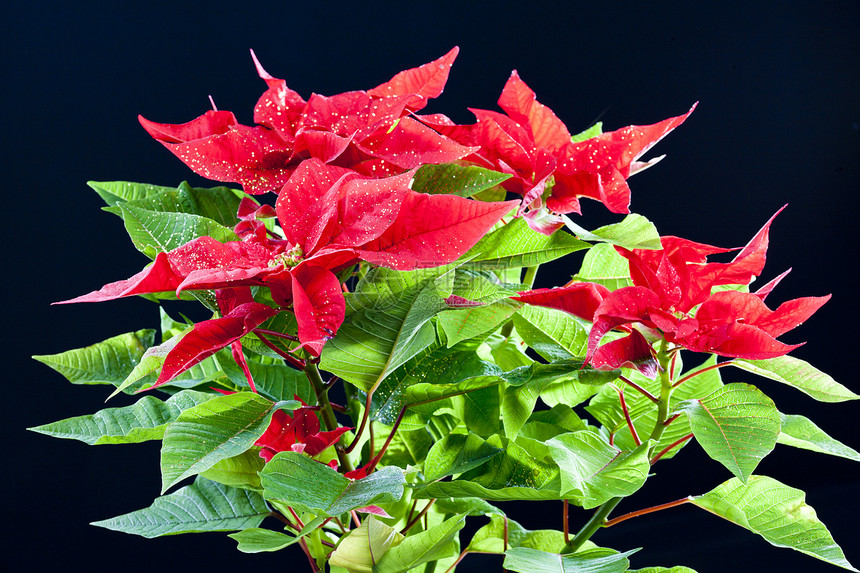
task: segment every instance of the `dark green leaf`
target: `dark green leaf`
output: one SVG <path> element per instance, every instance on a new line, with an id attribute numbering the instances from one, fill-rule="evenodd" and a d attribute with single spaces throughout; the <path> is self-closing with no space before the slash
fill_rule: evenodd
<path id="1" fill-rule="evenodd" d="M 449 475 L 459 474 L 479 466 L 485 463 L 503 451 L 502 449 L 491 445 L 477 435 L 471 432 L 467 434 L 450 434 L 433 446 L 427 455 L 424 466 L 425 478 L 428 482 L 437 480 Z"/>

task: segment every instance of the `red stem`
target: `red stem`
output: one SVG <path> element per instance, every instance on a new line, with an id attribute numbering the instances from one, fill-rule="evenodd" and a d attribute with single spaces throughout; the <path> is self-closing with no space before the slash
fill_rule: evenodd
<path id="1" fill-rule="evenodd" d="M 255 331 L 259 339 L 268 347 L 276 353 L 292 366 L 300 370 L 304 370 L 306 366 L 304 361 L 297 359 L 289 354 L 280 349 L 276 346 L 258 331 Z"/>
<path id="2" fill-rule="evenodd" d="M 267 335 L 276 337 L 290 340 L 295 342 L 299 341 L 298 337 L 291 335 L 270 330 L 257 328 L 254 332 L 259 332 Z"/>
<path id="3" fill-rule="evenodd" d="M 623 376 L 621 376 L 618 378 L 639 392 L 651 401 L 655 403 L 659 402 L 659 398 L 655 397 L 649 392 L 645 389 Z"/>
<path id="4" fill-rule="evenodd" d="M 409 521 L 401 531 L 401 535 L 405 535 L 408 530 L 413 526 L 425 515 L 437 499 L 431 499 L 427 504 L 414 518 Z"/>
<path id="5" fill-rule="evenodd" d="M 652 459 L 650 463 L 653 465 L 658 460 L 664 455 L 677 446 L 685 442 L 693 437 L 692 433 L 687 435 L 674 442 L 665 448 Z"/>
<path id="6" fill-rule="evenodd" d="M 603 527 L 610 527 L 624 521 L 632 518 L 666 509 L 687 503 L 691 501 L 691 497 L 687 497 L 671 502 L 628 513 L 606 521 L 603 525 Z"/>
<path id="7" fill-rule="evenodd" d="M 391 431 L 381 449 L 379 453 L 375 456 L 374 456 L 366 467 L 366 471 L 368 474 L 372 472 L 383 456 L 391 442 L 404 416 L 407 406 L 403 406 L 400 411 Z"/>
<path id="8" fill-rule="evenodd" d="M 619 395 L 620 402 L 627 424 L 636 445 L 639 446 L 642 444 L 641 440 L 638 435 L 629 414 L 624 397 L 623 390 L 616 386 L 615 388 Z"/>
<path id="9" fill-rule="evenodd" d="M 672 387 L 674 388 L 680 385 L 690 379 L 698 375 L 708 371 L 720 368 L 734 364 L 734 360 L 719 363 L 702 369 L 692 373 L 678 380 Z"/>
<path id="10" fill-rule="evenodd" d="M 565 544 L 569 543 L 570 539 L 569 530 L 569 502 L 565 499 L 563 502 L 563 528 L 564 540 Z"/>
<path id="11" fill-rule="evenodd" d="M 241 368 L 253 393 L 258 393 L 250 371 L 242 350 L 241 342 L 238 340 L 231 344 L 231 350 L 234 360 Z"/>

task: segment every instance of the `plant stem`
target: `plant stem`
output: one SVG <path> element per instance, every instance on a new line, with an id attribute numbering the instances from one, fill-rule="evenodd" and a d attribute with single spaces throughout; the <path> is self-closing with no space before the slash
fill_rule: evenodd
<path id="1" fill-rule="evenodd" d="M 693 437 L 693 433 L 690 433 L 669 445 L 650 460 L 651 466 L 663 456 L 674 448 L 685 442 Z"/>
<path id="2" fill-rule="evenodd" d="M 571 540 L 564 547 L 561 552 L 563 554 L 573 553 L 581 547 L 605 522 L 607 517 L 624 497 L 616 497 L 609 500 L 599 507 L 589 520 Z"/>
<path id="3" fill-rule="evenodd" d="M 339 426 L 328 398 L 326 386 L 321 377 L 317 364 L 313 361 L 307 359 L 304 370 L 309 381 L 314 389 L 320 409 L 324 424 L 329 431 L 334 430 Z M 337 443 L 335 447 L 340 466 L 345 473 L 354 469 L 348 455 Z"/>
<path id="4" fill-rule="evenodd" d="M 523 283 L 531 289 L 534 284 L 537 271 L 540 265 L 534 265 L 526 268 L 525 273 L 523 279 Z"/>
<path id="5" fill-rule="evenodd" d="M 734 364 L 735 360 L 730 360 L 725 362 L 715 364 L 692 373 L 682 378 L 673 384 L 673 388 L 679 386 L 690 379 L 698 375 L 708 371 L 720 368 Z"/>
<path id="6" fill-rule="evenodd" d="M 634 382 L 630 380 L 623 376 L 619 376 L 619 379 L 636 390 L 652 402 L 657 403 L 659 399 L 643 388 Z"/>
<path id="7" fill-rule="evenodd" d="M 630 431 L 635 443 L 637 447 L 642 444 L 641 440 L 636 430 L 628 410 L 624 396 L 623 389 L 616 386 L 615 388 L 618 393 L 621 407 L 627 423 L 629 431 Z"/>
<path id="8" fill-rule="evenodd" d="M 401 531 L 401 534 L 405 535 L 408 530 L 412 527 L 425 515 L 436 500 L 435 497 L 434 499 L 430 499 L 426 506 L 415 516 L 407 523 Z"/>
<path id="9" fill-rule="evenodd" d="M 687 497 L 671 502 L 639 510 L 622 515 L 607 521 L 604 523 L 604 527 L 610 527 L 625 520 L 655 512 L 673 507 L 684 504 L 689 502 L 691 498 Z"/>

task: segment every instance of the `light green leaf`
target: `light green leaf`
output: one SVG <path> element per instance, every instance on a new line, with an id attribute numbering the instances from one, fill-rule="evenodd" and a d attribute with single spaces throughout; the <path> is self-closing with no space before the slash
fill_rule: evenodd
<path id="1" fill-rule="evenodd" d="M 444 332 L 447 339 L 447 347 L 452 347 L 462 341 L 477 337 L 495 330 L 512 316 L 520 305 L 514 301 L 503 300 L 488 305 L 459 309 L 445 310 L 438 315 L 438 323 Z"/>
<path id="2" fill-rule="evenodd" d="M 152 194 L 130 200 L 125 205 L 161 213 L 171 212 L 196 215 L 210 219 L 228 228 L 234 227 L 238 221 L 237 212 L 241 200 L 239 192 L 225 187 L 206 188 L 192 188 L 187 182 L 183 182 L 178 188 L 168 188 Z M 112 212 L 119 211 L 108 209 Z"/>
<path id="3" fill-rule="evenodd" d="M 55 437 L 79 440 L 91 445 L 134 443 L 162 439 L 167 425 L 178 417 L 181 412 L 213 398 L 213 394 L 186 390 L 176 394 L 165 401 L 149 396 L 144 397 L 131 406 L 105 409 L 94 414 L 70 418 L 28 429 Z"/>
<path id="4" fill-rule="evenodd" d="M 221 460 L 200 475 L 208 479 L 233 487 L 256 490 L 262 490 L 259 474 L 266 462 L 260 456 L 256 447 L 235 456 Z"/>
<path id="5" fill-rule="evenodd" d="M 839 441 L 829 436 L 809 419 L 798 415 L 785 415 L 780 412 L 781 422 L 781 429 L 777 443 L 841 457 L 860 462 L 860 453 Z"/>
<path id="6" fill-rule="evenodd" d="M 597 434 L 588 430 L 558 435 L 547 442 L 553 458 L 558 464 L 561 470 L 561 494 L 586 509 L 594 508 L 614 497 L 626 497 L 641 488 L 647 478 L 650 467 L 648 452 L 650 442 L 646 442 L 633 451 L 623 451 L 605 441 Z"/>
<path id="7" fill-rule="evenodd" d="M 300 507 L 313 513 L 334 516 L 372 504 L 398 501 L 402 495 L 405 481 L 402 471 L 398 468 L 389 466 L 378 470 L 367 477 L 356 481 L 350 480 L 326 465 L 294 452 L 280 452 L 268 463 L 260 474 L 265 498 L 278 500 L 293 506 Z"/>
<path id="8" fill-rule="evenodd" d="M 566 215 L 562 215 L 565 225 L 580 240 L 616 245 L 630 250 L 637 249 L 661 249 L 661 244 L 659 234 L 653 224 L 644 217 L 637 214 L 629 214 L 621 222 L 605 226 L 590 232 L 576 224 Z"/>
<path id="9" fill-rule="evenodd" d="M 404 537 L 396 529 L 381 522 L 371 515 L 362 521 L 361 526 L 350 531 L 348 535 L 342 537 L 337 547 L 330 557 L 329 564 L 335 567 L 342 567 L 353 573 L 372 573 L 374 566 L 379 562 L 390 547 L 395 546 L 401 542 Z"/>
<path id="10" fill-rule="evenodd" d="M 199 477 L 194 483 L 178 490 L 174 494 L 158 497 L 150 507 L 106 520 L 91 523 L 93 525 L 121 532 L 139 535 L 147 538 L 191 532 L 226 531 L 257 527 L 270 512 L 263 498 L 255 492 L 230 487 Z"/>
<path id="11" fill-rule="evenodd" d="M 153 260 L 159 252 L 167 252 L 199 237 L 208 236 L 222 242 L 239 240 L 232 230 L 208 218 L 193 214 L 151 211 L 125 203 L 119 203 L 117 206 L 105 208 L 116 213 L 122 217 L 127 231 L 137 249 Z"/>
<path id="12" fill-rule="evenodd" d="M 171 191 L 175 188 L 139 183 L 119 181 L 109 182 L 102 182 L 90 181 L 86 184 L 93 189 L 110 207 L 121 202 L 132 201 L 145 198 L 166 191 Z"/>
<path id="13" fill-rule="evenodd" d="M 501 554 L 505 552 L 506 548 L 526 547 L 551 551 L 561 551 L 565 545 L 563 532 L 555 530 L 528 530 L 514 520 L 509 519 L 503 515 L 490 515 L 491 522 L 475 532 L 467 548 L 468 552 L 492 553 Z"/>
<path id="14" fill-rule="evenodd" d="M 398 545 L 390 547 L 373 569 L 373 573 L 402 573 L 427 562 L 441 559 L 457 553 L 458 548 L 456 540 L 457 533 L 465 526 L 466 513 L 452 517 L 437 525 L 417 534 L 406 537 Z"/>
<path id="15" fill-rule="evenodd" d="M 303 537 L 298 537 L 266 529 L 258 528 L 249 528 L 227 536 L 232 538 L 238 542 L 237 549 L 244 553 L 248 553 L 271 552 L 283 549 L 299 541 Z"/>
<path id="16" fill-rule="evenodd" d="M 323 349 L 321 356 L 321 367 L 366 391 L 376 386 L 388 375 L 435 341 L 435 328 L 427 321 L 447 306 L 437 292 L 433 281 L 407 288 L 385 308 L 365 308 L 353 313 Z"/>
<path id="17" fill-rule="evenodd" d="M 298 405 L 297 401 L 274 403 L 252 392 L 239 392 L 234 394 L 219 396 L 183 412 L 168 427 L 165 433 L 161 453 L 162 491 L 165 491 L 186 477 L 206 471 L 222 460 L 236 456 L 248 450 L 265 431 L 275 410 L 284 407 Z"/>
<path id="18" fill-rule="evenodd" d="M 475 166 L 466 166 L 455 164 L 428 164 L 422 166 L 416 173 L 412 185 L 412 190 L 423 193 L 456 195 L 462 197 L 470 197 L 475 194 L 493 187 L 510 178 L 510 175 Z"/>
<path id="19" fill-rule="evenodd" d="M 548 236 L 530 229 L 523 218 L 517 218 L 483 237 L 463 258 L 468 261 L 465 267 L 487 270 L 535 266 L 551 261 L 580 250 L 587 249 L 591 246 L 567 233 L 557 232 Z"/>
<path id="20" fill-rule="evenodd" d="M 811 556 L 852 571 L 857 571 L 845 558 L 843 551 L 835 542 L 826 527 L 818 519 L 814 509 L 805 503 L 805 493 L 765 476 L 751 476 L 746 485 L 736 478 L 732 478 L 706 494 L 690 498 L 691 503 L 760 535 L 774 546 L 791 548 Z"/>
<path id="21" fill-rule="evenodd" d="M 52 355 L 37 355 L 32 357 L 57 371 L 74 384 L 107 384 L 120 385 L 140 361 L 146 350 L 154 344 L 155 330 L 145 329 L 134 332 L 119 335 L 87 347 L 75 349 Z"/>
<path id="22" fill-rule="evenodd" d="M 779 413 L 772 400 L 754 386 L 740 383 L 733 383 L 724 386 L 705 398 L 687 401 L 679 405 L 679 410 L 687 414 L 693 434 L 707 454 L 713 459 L 720 462 L 745 483 L 758 464 L 775 446 L 781 425 Z"/>
<path id="23" fill-rule="evenodd" d="M 547 360 L 569 359 L 579 357 L 584 357 L 586 353 L 589 329 L 586 322 L 560 310 L 530 305 L 526 305 L 519 309 L 514 317 L 514 324 L 517 332 L 530 347 Z"/>
<path id="24" fill-rule="evenodd" d="M 733 365 L 769 379 L 789 385 L 819 401 L 832 403 L 860 399 L 860 396 L 837 382 L 833 378 L 817 369 L 805 361 L 787 355 L 776 358 L 761 360 L 751 360 L 737 359 L 732 362 Z"/>
<path id="25" fill-rule="evenodd" d="M 597 122 L 591 127 L 575 135 L 571 136 L 571 143 L 578 143 L 597 136 L 603 134 L 602 127 L 602 122 Z"/>
<path id="26" fill-rule="evenodd" d="M 585 255 L 579 272 L 573 277 L 581 281 L 599 283 L 611 290 L 633 285 L 629 273 L 629 262 L 618 253 L 611 244 L 599 243 L 590 248 Z"/>
<path id="27" fill-rule="evenodd" d="M 450 434 L 434 445 L 427 454 L 424 466 L 425 478 L 428 482 L 437 480 L 449 475 L 462 473 L 485 463 L 504 450 L 489 444 L 482 438 L 472 432 L 468 434 Z"/>
<path id="28" fill-rule="evenodd" d="M 594 549 L 570 555 L 561 555 L 524 547 L 509 549 L 505 554 L 503 568 L 520 573 L 622 573 L 628 570 L 629 566 L 628 556 L 636 552 L 637 550 L 618 553 L 605 549 Z"/>

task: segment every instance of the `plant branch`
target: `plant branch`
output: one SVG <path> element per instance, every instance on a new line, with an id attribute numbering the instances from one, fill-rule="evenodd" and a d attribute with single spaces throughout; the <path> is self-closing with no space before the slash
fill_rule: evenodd
<path id="1" fill-rule="evenodd" d="M 338 424 L 334 412 L 328 398 L 326 386 L 322 379 L 317 365 L 314 361 L 308 360 L 304 369 L 307 377 L 315 391 L 320 410 L 324 424 L 329 431 L 337 430 Z M 346 472 L 351 471 L 354 469 L 347 453 L 339 444 L 335 444 L 335 450 L 337 454 L 340 467 Z"/>
<path id="2" fill-rule="evenodd" d="M 423 509 L 409 521 L 401 531 L 401 535 L 405 535 L 408 530 L 412 527 L 425 515 L 436 500 L 435 498 L 431 499 Z"/>
<path id="3" fill-rule="evenodd" d="M 610 527 L 626 520 L 643 515 L 659 511 L 687 503 L 692 499 L 688 497 L 671 502 L 639 510 L 622 515 L 607 521 L 603 525 L 603 527 Z"/>
<path id="4" fill-rule="evenodd" d="M 634 382 L 623 376 L 619 376 L 619 379 L 636 390 L 652 402 L 657 403 L 659 399 L 643 388 L 639 385 Z"/>
<path id="5" fill-rule="evenodd" d="M 379 453 L 374 456 L 369 463 L 366 469 L 368 474 L 373 471 L 383 456 L 390 444 L 394 436 L 397 431 L 407 409 L 405 404 L 401 409 L 389 435 L 383 445 Z"/>
<path id="6" fill-rule="evenodd" d="M 652 465 L 668 452 L 674 448 L 682 444 L 693 437 L 692 432 L 669 445 L 656 455 L 650 462 Z"/>
<path id="7" fill-rule="evenodd" d="M 257 331 L 254 331 L 258 338 L 258 339 L 292 366 L 300 370 L 304 370 L 305 366 L 304 361 L 298 359 L 274 345 L 268 338 Z"/>
<path id="8" fill-rule="evenodd" d="M 730 360 L 725 362 L 715 364 L 692 373 L 685 376 L 680 379 L 674 383 L 673 388 L 679 386 L 685 382 L 692 378 L 708 371 L 720 368 L 734 364 L 735 362 L 734 360 Z"/>
<path id="9" fill-rule="evenodd" d="M 613 385 L 618 393 L 621 407 L 629 430 L 630 430 L 632 436 L 637 447 L 642 444 L 641 440 L 636 430 L 628 410 L 624 396 L 623 389 Z"/>

